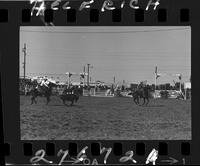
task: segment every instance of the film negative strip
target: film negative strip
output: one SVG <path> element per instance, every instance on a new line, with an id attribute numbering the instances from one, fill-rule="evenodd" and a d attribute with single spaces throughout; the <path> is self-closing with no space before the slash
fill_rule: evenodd
<path id="1" fill-rule="evenodd" d="M 100 1 L 90 0 L 86 1 L 78 0 L 57 0 L 53 1 L 32 0 L 28 1 L 0 1 L 0 29 L 1 79 L 1 96 L 2 108 L 1 163 L 7 165 L 117 165 L 200 165 L 200 143 L 199 120 L 200 114 L 198 109 L 199 89 L 198 71 L 200 67 L 198 63 L 200 34 L 199 15 L 197 1 L 190 2 L 186 0 L 104 0 Z M 193 73 L 192 82 L 191 87 L 191 73 Z"/>

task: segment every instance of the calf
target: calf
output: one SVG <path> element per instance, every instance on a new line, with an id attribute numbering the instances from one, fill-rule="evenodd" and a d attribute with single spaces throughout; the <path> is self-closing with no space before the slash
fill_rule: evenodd
<path id="1" fill-rule="evenodd" d="M 79 98 L 79 95 L 75 94 L 63 94 L 61 95 L 60 96 L 61 100 L 62 100 L 64 105 L 66 105 L 65 101 L 71 101 L 71 107 L 73 105 L 74 101 L 77 102 Z"/>

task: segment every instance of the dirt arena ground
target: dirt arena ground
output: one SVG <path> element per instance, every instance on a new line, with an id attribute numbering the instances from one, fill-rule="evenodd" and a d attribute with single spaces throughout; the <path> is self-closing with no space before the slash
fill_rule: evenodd
<path id="1" fill-rule="evenodd" d="M 165 140 L 186 140 L 191 139 L 191 101 L 178 100 L 174 99 L 152 99 L 147 107 L 138 106 L 134 104 L 132 98 L 92 97 L 80 97 L 79 101 L 73 106 L 64 106 L 59 98 L 54 96 L 51 99 L 53 100 L 47 106 L 45 103 L 45 98 L 38 98 L 38 103 L 34 105 L 30 105 L 30 96 L 20 96 L 20 107 L 21 139 L 24 140 L 91 140 L 89 139 L 98 140 Z"/>

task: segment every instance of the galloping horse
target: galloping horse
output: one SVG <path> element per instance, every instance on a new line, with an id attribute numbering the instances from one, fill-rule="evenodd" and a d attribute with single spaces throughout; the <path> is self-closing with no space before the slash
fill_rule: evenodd
<path id="1" fill-rule="evenodd" d="M 147 86 L 143 86 L 137 89 L 131 93 L 133 97 L 133 99 L 135 103 L 135 104 L 139 105 L 141 103 L 139 102 L 142 97 L 143 99 L 143 104 L 142 105 L 146 104 L 144 105 L 147 105 L 149 102 L 149 87 Z"/>
<path id="2" fill-rule="evenodd" d="M 80 93 L 79 95 L 79 89 L 77 88 L 66 88 L 60 96 L 60 98 L 63 102 L 64 106 L 65 105 L 67 104 L 64 102 L 68 101 L 71 101 L 71 104 L 70 105 L 72 106 L 75 100 L 75 102 L 77 102 L 79 98 Z"/>
<path id="3" fill-rule="evenodd" d="M 55 85 L 54 83 L 50 82 L 49 81 L 48 87 L 44 85 L 42 86 L 39 84 L 35 87 L 32 89 L 30 93 L 31 93 L 31 104 L 35 103 L 35 104 L 37 103 L 36 99 L 38 96 L 42 96 L 46 97 L 47 101 L 46 102 L 46 106 L 50 101 L 50 97 L 52 94 L 52 89 Z"/>

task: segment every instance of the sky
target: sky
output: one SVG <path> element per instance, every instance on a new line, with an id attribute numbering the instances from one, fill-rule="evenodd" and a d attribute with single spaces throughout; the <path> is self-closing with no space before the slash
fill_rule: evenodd
<path id="1" fill-rule="evenodd" d="M 173 74 L 182 74 L 182 82 L 189 82 L 191 71 L 191 28 L 188 26 L 137 26 L 112 26 L 99 27 L 91 26 L 80 27 L 76 26 L 64 27 L 58 26 L 52 27 L 26 26 L 20 28 L 20 76 L 23 76 L 23 54 L 22 49 L 25 42 L 27 47 L 26 66 L 26 75 L 31 77 L 34 76 L 47 76 L 60 81 L 67 81 L 66 72 L 71 72 L 78 73 L 83 72 L 83 66 L 85 66 L 89 63 L 92 67 L 90 70 L 92 81 L 100 80 L 109 83 L 113 83 L 113 78 L 114 76 L 117 82 L 122 82 L 124 79 L 126 83 L 137 83 L 146 80 L 150 84 L 154 83 L 155 66 L 158 66 L 158 73 L 165 74 L 157 79 L 157 84 L 165 83 L 169 83 L 173 84 L 173 80 L 178 81 L 178 78 Z M 71 78 L 75 82 L 79 81 L 78 75 Z"/>

